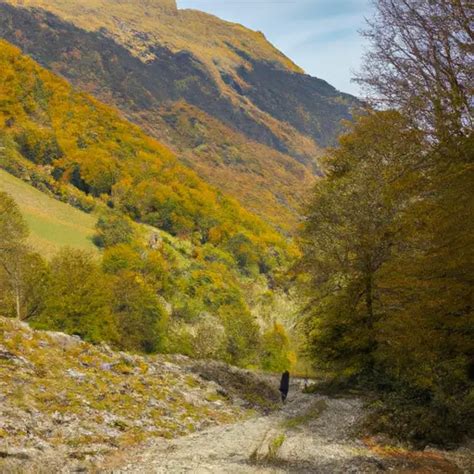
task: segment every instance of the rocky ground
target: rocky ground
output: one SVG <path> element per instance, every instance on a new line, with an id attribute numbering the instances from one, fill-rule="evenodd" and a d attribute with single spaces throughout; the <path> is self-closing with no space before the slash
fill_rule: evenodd
<path id="1" fill-rule="evenodd" d="M 211 426 L 233 423 L 276 408 L 279 403 L 279 392 L 258 375 L 215 362 L 197 363 L 183 356 L 162 356 L 144 357 L 113 351 L 107 346 L 94 346 L 65 334 L 31 330 L 29 326 L 10 319 L 0 318 L 0 472 L 46 472 L 90 470 L 95 464 L 114 451 L 124 451 L 138 443 L 157 438 L 170 439 L 192 433 Z"/>
<path id="2" fill-rule="evenodd" d="M 279 402 L 278 380 L 211 361 L 195 361 L 179 356 L 140 357 L 111 351 L 107 346 L 91 346 L 76 338 L 57 333 L 34 331 L 24 324 L 0 317 L 0 473 L 17 473 L 40 474 L 80 472 L 132 473 L 367 473 L 388 471 L 406 473 L 474 473 L 474 458 L 472 445 L 448 452 L 430 449 L 420 452 L 409 451 L 360 434 L 359 422 L 364 416 L 364 401 L 356 396 L 335 397 L 303 393 L 297 383 L 292 384 L 289 399 L 283 407 Z"/>

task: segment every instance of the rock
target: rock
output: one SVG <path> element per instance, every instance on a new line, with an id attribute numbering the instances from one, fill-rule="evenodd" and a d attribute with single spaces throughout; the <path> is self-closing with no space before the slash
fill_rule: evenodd
<path id="1" fill-rule="evenodd" d="M 114 353 L 108 344 L 107 344 L 103 342 L 99 345 L 100 351 L 108 355 L 113 355 Z"/>
<path id="2" fill-rule="evenodd" d="M 17 355 L 12 353 L 2 346 L 0 346 L 0 360 L 5 360 L 10 361 L 17 365 L 21 365 L 30 366 L 32 365 L 29 361 L 22 356 Z"/>
<path id="3" fill-rule="evenodd" d="M 31 452 L 25 450 L 17 449 L 9 449 L 11 450 L 0 451 L 0 458 L 13 458 L 21 460 L 27 460 L 31 459 L 32 455 Z"/>
<path id="4" fill-rule="evenodd" d="M 81 381 L 85 380 L 86 376 L 85 374 L 80 372 L 73 369 L 67 369 L 66 372 L 68 376 L 77 380 Z"/>
<path id="5" fill-rule="evenodd" d="M 51 341 L 56 345 L 58 345 L 64 349 L 69 349 L 80 344 L 84 344 L 82 340 L 76 336 L 71 336 L 63 333 L 57 332 L 48 332 L 48 335 Z"/>

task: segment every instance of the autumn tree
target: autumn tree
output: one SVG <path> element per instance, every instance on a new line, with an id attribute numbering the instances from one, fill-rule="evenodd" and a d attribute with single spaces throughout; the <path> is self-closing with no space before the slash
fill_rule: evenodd
<path id="1" fill-rule="evenodd" d="M 375 17 L 366 33 L 372 45 L 358 80 L 367 87 L 377 107 L 398 109 L 381 113 L 370 112 L 353 126 L 352 132 L 340 139 L 340 148 L 331 153 L 326 163 L 326 176 L 317 183 L 307 212 L 303 240 L 306 293 L 309 303 L 305 321 L 310 353 L 319 364 L 344 375 L 362 375 L 384 394 L 383 413 L 377 412 L 375 424 L 391 434 L 417 443 L 454 441 L 467 434 L 472 423 L 472 397 L 474 357 L 473 268 L 474 148 L 472 133 L 472 61 L 468 54 L 472 49 L 472 5 L 460 0 L 433 2 L 426 0 L 377 0 Z"/>
<path id="2" fill-rule="evenodd" d="M 15 201 L 9 195 L 0 192 L 0 297 L 6 311 L 10 312 L 9 307 L 17 318 L 22 320 L 31 318 L 39 313 L 43 300 L 48 274 L 47 266 L 40 256 L 29 251 L 26 241 L 28 234 L 28 228 Z"/>
<path id="3" fill-rule="evenodd" d="M 99 247 L 104 248 L 114 246 L 120 244 L 128 244 L 132 241 L 134 234 L 133 226 L 131 220 L 126 216 L 116 213 L 110 213 L 100 217 L 97 222 L 96 227 L 96 234 L 94 237 L 94 243 Z"/>
<path id="4" fill-rule="evenodd" d="M 310 350 L 321 364 L 342 370 L 349 374 L 372 373 L 375 369 L 374 357 L 377 347 L 376 325 L 384 315 L 385 309 L 380 306 L 381 287 L 378 275 L 384 264 L 391 258 L 394 247 L 402 237 L 404 213 L 410 201 L 410 192 L 416 183 L 415 177 L 422 158 L 419 135 L 407 127 L 407 122 L 397 112 L 383 112 L 361 117 L 350 133 L 340 138 L 340 148 L 333 150 L 326 160 L 326 176 L 315 186 L 307 212 L 302 243 L 304 254 L 302 265 L 310 276 L 306 290 L 309 298 L 307 326 L 310 342 Z"/>
<path id="5" fill-rule="evenodd" d="M 10 259 L 4 263 L 0 269 L 0 301 L 5 311 L 5 315 L 14 314 L 18 319 L 25 320 L 31 320 L 40 314 L 44 306 L 44 302 L 47 291 L 49 278 L 49 270 L 47 262 L 38 254 L 21 249 L 19 253 L 16 254 L 14 260 Z"/>
<path id="6" fill-rule="evenodd" d="M 474 64 L 472 60 L 474 32 L 472 25 L 474 10 L 472 2 L 465 0 L 374 0 L 375 17 L 368 22 L 368 27 L 363 34 L 369 41 L 371 47 L 366 55 L 364 66 L 356 79 L 371 96 L 375 104 L 402 109 L 418 126 L 445 141 L 451 136 L 462 136 L 471 133 L 473 124 L 472 103 Z"/>
<path id="7" fill-rule="evenodd" d="M 163 347 L 166 322 L 166 315 L 162 303 L 154 290 L 139 274 L 128 271 L 121 271 L 113 280 L 113 296 L 112 310 L 117 320 L 120 347 L 124 349 L 137 352 L 156 353 Z"/>
<path id="8" fill-rule="evenodd" d="M 262 360 L 261 364 L 263 369 L 274 372 L 282 372 L 290 369 L 291 364 L 290 355 L 290 341 L 284 327 L 280 323 L 275 323 L 262 335 L 262 349 L 261 356 Z"/>

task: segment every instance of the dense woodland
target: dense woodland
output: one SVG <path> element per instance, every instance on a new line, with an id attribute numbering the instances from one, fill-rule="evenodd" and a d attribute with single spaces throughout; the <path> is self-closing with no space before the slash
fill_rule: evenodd
<path id="1" fill-rule="evenodd" d="M 318 182 L 311 196 L 301 240 L 304 255 L 300 263 L 302 286 L 307 302 L 304 330 L 308 337 L 307 349 L 318 367 L 348 382 L 375 389 L 382 395 L 374 408 L 372 427 L 418 444 L 452 442 L 472 433 L 474 410 L 473 219 L 474 181 L 472 119 L 472 31 L 468 20 L 474 13 L 468 2 L 453 0 L 439 2 L 378 0 L 376 17 L 365 32 L 372 45 L 358 79 L 372 95 L 374 107 L 358 119 L 340 139 L 339 147 L 330 152 L 324 162 L 325 178 Z"/>

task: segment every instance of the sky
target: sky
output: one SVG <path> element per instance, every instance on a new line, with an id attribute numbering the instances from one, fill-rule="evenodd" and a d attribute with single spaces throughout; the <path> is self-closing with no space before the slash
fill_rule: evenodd
<path id="1" fill-rule="evenodd" d="M 178 0 L 178 8 L 192 8 L 211 13 L 226 20 L 240 23 L 254 30 L 262 31 L 273 44 L 309 74 L 325 80 L 341 91 L 359 95 L 359 87 L 350 81 L 354 72 L 359 68 L 365 45 L 358 32 L 365 24 L 365 18 L 370 18 L 372 8 L 369 0 Z"/>

